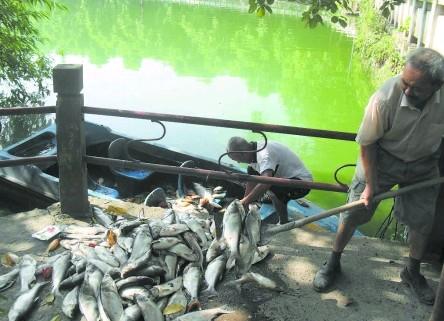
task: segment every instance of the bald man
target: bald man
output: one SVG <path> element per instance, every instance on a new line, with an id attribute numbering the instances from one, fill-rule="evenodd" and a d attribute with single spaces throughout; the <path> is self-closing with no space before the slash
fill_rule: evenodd
<path id="1" fill-rule="evenodd" d="M 264 142 L 249 142 L 241 137 L 233 137 L 229 140 L 227 148 L 228 156 L 236 162 L 248 164 L 248 173 L 251 175 L 257 175 L 269 177 L 276 177 L 308 181 L 313 181 L 312 175 L 302 162 L 299 157 L 286 146 L 274 141 L 268 141 L 266 147 L 262 151 L 256 152 L 264 146 Z M 273 186 L 266 184 L 251 182 L 247 182 L 244 198 L 240 201 L 245 207 L 250 203 L 259 199 L 269 190 L 271 195 L 271 199 L 274 206 L 279 217 L 280 224 L 284 224 L 288 222 L 288 217 L 287 204 L 289 200 L 303 197 L 309 193 L 309 189 L 298 188 L 283 186 Z"/>

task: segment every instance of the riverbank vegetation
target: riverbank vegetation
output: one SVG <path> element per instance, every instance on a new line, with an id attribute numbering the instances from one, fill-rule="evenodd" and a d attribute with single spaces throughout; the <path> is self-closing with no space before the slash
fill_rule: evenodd
<path id="1" fill-rule="evenodd" d="M 356 46 L 356 51 L 361 57 L 364 65 L 372 74 L 375 84 L 380 84 L 387 79 L 398 73 L 402 68 L 403 62 L 403 58 L 399 50 L 396 45 L 396 41 L 391 27 L 388 20 L 384 15 L 384 12 L 376 8 L 373 0 L 360 0 L 360 15 L 356 22 L 357 35 L 355 44 Z"/>

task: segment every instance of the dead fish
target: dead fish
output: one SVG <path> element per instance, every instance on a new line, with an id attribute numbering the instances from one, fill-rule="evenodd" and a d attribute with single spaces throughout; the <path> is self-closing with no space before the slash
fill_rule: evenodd
<path id="1" fill-rule="evenodd" d="M 80 272 L 82 273 L 75 274 L 65 279 L 60 283 L 59 288 L 61 290 L 71 289 L 72 288 L 76 286 L 81 284 L 85 277 L 85 272 Z"/>
<path id="2" fill-rule="evenodd" d="M 99 320 L 99 315 L 98 304 L 96 299 L 100 292 L 100 286 L 103 276 L 103 274 L 96 268 L 89 263 L 86 269 L 85 279 L 80 288 L 79 295 L 79 308 L 81 312 L 87 321 L 95 321 Z"/>
<path id="3" fill-rule="evenodd" d="M 167 224 L 160 220 L 151 220 L 149 223 L 149 225 L 153 239 L 158 239 L 160 236 L 160 231 L 167 226 L 168 226 Z"/>
<path id="4" fill-rule="evenodd" d="M 183 274 L 183 285 L 185 289 L 191 297 L 190 302 L 187 308 L 187 311 L 190 311 L 200 307 L 200 303 L 198 299 L 199 288 L 200 286 L 200 282 L 202 275 L 201 269 L 197 266 L 190 262 L 185 268 Z"/>
<path id="5" fill-rule="evenodd" d="M 100 208 L 93 206 L 93 216 L 97 223 L 98 223 L 108 229 L 112 227 L 113 221 L 111 217 L 103 212 Z"/>
<path id="6" fill-rule="evenodd" d="M 133 301 L 134 300 L 136 295 L 142 295 L 149 296 L 150 294 L 148 289 L 142 286 L 136 285 L 138 286 L 131 286 L 125 287 L 119 290 L 119 294 L 121 298 Z"/>
<path id="7" fill-rule="evenodd" d="M 255 282 L 258 286 L 272 290 L 279 291 L 283 291 L 276 283 L 276 282 L 257 273 L 251 272 L 249 272 L 243 275 L 239 279 L 232 281 L 226 283 L 227 286 L 234 286 L 239 289 L 240 289 L 240 285 L 249 282 Z"/>
<path id="8" fill-rule="evenodd" d="M 250 206 L 249 212 L 248 213 L 245 219 L 245 229 L 252 245 L 255 247 L 259 244 L 260 240 L 261 220 L 261 219 L 257 206 Z"/>
<path id="9" fill-rule="evenodd" d="M 118 292 L 117 287 L 113 279 L 109 275 L 105 275 L 102 280 L 100 291 L 100 301 L 103 308 L 104 316 L 101 312 L 102 320 L 119 321 L 123 313 L 123 306 Z"/>
<path id="10" fill-rule="evenodd" d="M 129 259 L 127 260 L 130 262 L 134 261 L 145 255 L 147 251 L 151 250 L 151 246 L 153 239 L 148 225 L 144 225 L 146 226 L 140 226 L 135 238 L 134 241 L 131 254 Z"/>
<path id="11" fill-rule="evenodd" d="M 239 200 L 233 200 L 227 208 L 224 214 L 223 221 L 223 237 L 230 251 L 230 254 L 227 261 L 227 270 L 231 269 L 239 255 L 239 244 L 242 225 L 242 218 L 246 215 L 243 207 Z"/>
<path id="12" fill-rule="evenodd" d="M 12 270 L 9 272 L 0 276 L 0 292 L 5 290 L 9 288 L 14 284 L 18 274 L 19 274 L 20 270 L 21 269 L 17 268 L 13 270 Z"/>
<path id="13" fill-rule="evenodd" d="M 175 211 L 172 209 L 167 209 L 164 213 L 162 219 L 161 219 L 165 224 L 170 225 L 175 223 L 176 219 Z"/>
<path id="14" fill-rule="evenodd" d="M 149 286 L 155 285 L 155 281 L 150 277 L 144 276 L 131 276 L 133 277 L 128 277 L 124 279 L 120 280 L 116 282 L 117 289 L 119 290 L 125 287 L 137 285 L 151 285 Z"/>
<path id="15" fill-rule="evenodd" d="M 79 273 L 83 272 L 86 269 L 87 261 L 85 258 L 81 257 L 76 257 L 76 258 L 71 260 L 76 269 L 76 272 Z"/>
<path id="16" fill-rule="evenodd" d="M 98 242 L 104 239 L 105 238 L 105 234 L 101 235 L 101 234 L 96 235 L 82 234 L 72 234 L 62 233 L 61 235 L 63 239 L 68 239 L 75 240 L 79 242 L 84 242 L 91 241 Z"/>
<path id="17" fill-rule="evenodd" d="M 122 266 L 127 262 L 128 258 L 128 256 L 124 249 L 118 244 L 115 244 L 111 249 L 112 252 L 119 262 L 120 266 Z"/>
<path id="18" fill-rule="evenodd" d="M 9 252 L 1 256 L 1 264 L 6 267 L 11 267 L 16 265 L 20 263 L 20 257 L 17 255 L 11 252 Z"/>
<path id="19" fill-rule="evenodd" d="M 66 294 L 62 304 L 62 310 L 65 315 L 69 318 L 73 318 L 75 312 L 78 306 L 78 300 L 80 288 L 79 286 L 75 286 L 70 292 Z"/>
<path id="20" fill-rule="evenodd" d="M 154 286 L 149 290 L 150 293 L 153 298 L 158 298 L 167 296 L 177 291 L 181 288 L 182 288 L 183 282 L 183 278 L 180 276 L 172 280 L 162 284 Z"/>
<path id="21" fill-rule="evenodd" d="M 215 287 L 218 281 L 222 279 L 224 271 L 225 271 L 225 265 L 227 260 L 225 255 L 224 254 L 219 256 L 212 261 L 210 263 L 207 267 L 207 268 L 205 272 L 205 279 L 208 285 L 207 290 L 206 288 L 205 292 L 208 293 L 209 297 L 213 296 L 217 296 L 217 292 L 215 289 Z"/>
<path id="22" fill-rule="evenodd" d="M 120 271 L 118 268 L 114 267 L 111 266 L 97 259 L 88 259 L 88 263 L 90 263 L 96 267 L 104 274 L 108 274 L 112 276 L 114 278 L 119 276 L 120 275 Z"/>
<path id="23" fill-rule="evenodd" d="M 125 277 L 132 276 L 144 276 L 155 277 L 162 276 L 166 273 L 165 268 L 162 267 L 158 265 L 148 265 L 150 266 L 143 267 L 139 269 L 133 270 L 129 272 L 125 275 Z"/>
<path id="24" fill-rule="evenodd" d="M 67 251 L 67 252 L 54 262 L 53 266 L 52 279 L 52 293 L 59 295 L 60 294 L 59 290 L 59 286 L 63 279 L 70 264 L 71 256 L 71 252 Z"/>
<path id="25" fill-rule="evenodd" d="M 105 248 L 100 246 L 96 246 L 94 249 L 99 259 L 106 263 L 107 264 L 114 267 L 119 267 L 120 265 L 120 263 L 117 258 L 113 256 L 109 250 Z"/>
<path id="26" fill-rule="evenodd" d="M 156 250 L 165 250 L 170 248 L 176 244 L 181 242 L 181 240 L 179 238 L 175 237 L 162 237 L 157 240 L 153 241 L 152 246 L 153 249 Z"/>
<path id="27" fill-rule="evenodd" d="M 195 236 L 196 235 L 191 232 L 187 232 L 189 231 L 183 233 L 183 237 L 188 245 L 189 245 L 193 252 L 197 257 L 196 263 L 201 267 L 201 268 L 203 272 L 203 266 L 204 256 L 202 252 L 202 248 L 199 245 Z"/>
<path id="28" fill-rule="evenodd" d="M 254 254 L 254 256 L 252 264 L 255 264 L 261 261 L 267 257 L 270 253 L 270 247 L 269 245 L 265 245 L 257 248 L 257 250 Z"/>
<path id="29" fill-rule="evenodd" d="M 184 244 L 183 243 L 179 243 L 168 249 L 168 253 L 169 252 L 173 253 L 182 258 L 188 261 L 193 262 L 198 260 L 198 258 L 196 254 L 189 248 Z"/>
<path id="30" fill-rule="evenodd" d="M 184 232 L 189 230 L 189 227 L 185 224 L 170 224 L 172 225 L 164 226 L 160 231 L 159 236 L 163 237 L 166 236 L 176 236 L 181 234 Z"/>
<path id="31" fill-rule="evenodd" d="M 130 275 L 135 271 L 139 270 L 144 267 L 147 266 L 151 256 L 151 251 L 147 251 L 142 257 L 140 257 L 136 260 L 130 261 L 129 259 L 125 265 L 121 267 L 120 272 L 121 277 L 124 278 Z"/>
<path id="32" fill-rule="evenodd" d="M 221 307 L 220 308 L 216 308 L 198 311 L 193 312 L 180 316 L 173 321 L 209 321 L 213 320 L 216 316 L 223 314 L 228 314 L 234 312 Z"/>
<path id="33" fill-rule="evenodd" d="M 203 250 L 207 249 L 209 245 L 208 242 L 205 232 L 200 224 L 197 220 L 189 219 L 183 221 L 188 226 L 190 230 L 196 234 L 199 239 Z"/>
<path id="34" fill-rule="evenodd" d="M 120 236 L 117 239 L 117 244 L 123 249 L 127 252 L 130 253 L 132 252 L 133 242 L 134 244 L 134 239 L 130 237 L 126 237 Z"/>
<path id="35" fill-rule="evenodd" d="M 9 321 L 15 321 L 20 319 L 24 317 L 36 301 L 38 293 L 42 287 L 44 287 L 48 282 L 37 283 L 32 289 L 28 290 L 23 293 L 17 298 L 12 306 L 9 311 L 8 316 Z"/>
<path id="36" fill-rule="evenodd" d="M 119 227 L 119 228 L 121 235 L 126 235 L 142 224 L 146 223 L 146 221 L 141 219 L 135 219 L 137 220 L 127 221 L 123 222 Z"/>
<path id="37" fill-rule="evenodd" d="M 254 257 L 254 255 L 256 251 L 256 247 L 252 245 L 249 238 L 246 236 L 242 234 L 241 236 L 241 240 L 239 246 L 239 257 L 237 261 L 236 262 L 236 268 L 238 269 L 238 273 L 241 275 L 249 271 L 251 267 Z"/>
<path id="38" fill-rule="evenodd" d="M 20 264 L 20 275 L 21 287 L 20 292 L 24 292 L 29 290 L 30 288 L 30 284 L 35 281 L 35 274 L 37 266 L 36 267 L 37 263 L 35 259 L 29 255 L 24 255 Z"/>
<path id="39" fill-rule="evenodd" d="M 164 319 L 163 315 L 161 311 L 157 306 L 148 296 L 142 295 L 136 295 L 135 298 L 136 302 L 140 309 L 141 309 L 144 320 L 157 321 L 164 321 Z"/>
<path id="40" fill-rule="evenodd" d="M 169 281 L 175 278 L 176 276 L 176 270 L 178 258 L 176 254 L 171 253 L 167 253 L 164 258 L 164 261 L 167 267 L 165 277 L 165 281 Z"/>
<path id="41" fill-rule="evenodd" d="M 138 305 L 136 304 L 132 305 L 131 305 L 125 309 L 123 314 L 121 317 L 120 321 L 137 321 L 142 317 L 142 313 Z"/>
<path id="42" fill-rule="evenodd" d="M 212 261 L 212 260 L 220 255 L 225 250 L 226 246 L 225 240 L 223 238 L 219 239 L 215 238 L 211 243 L 206 253 L 206 262 L 208 263 Z"/>
<path id="43" fill-rule="evenodd" d="M 169 299 L 167 305 L 163 310 L 163 314 L 165 315 L 166 319 L 166 321 L 169 321 L 174 319 L 179 316 L 183 315 L 186 311 L 186 309 L 188 302 L 184 292 L 180 289 L 172 295 Z"/>

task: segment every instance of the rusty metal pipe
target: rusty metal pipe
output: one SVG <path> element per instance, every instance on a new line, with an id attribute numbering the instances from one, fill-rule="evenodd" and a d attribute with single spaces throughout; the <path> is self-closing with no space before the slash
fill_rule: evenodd
<path id="1" fill-rule="evenodd" d="M 0 116 L 9 116 L 17 115 L 38 114 L 42 114 L 55 113 L 56 111 L 56 107 L 54 106 L 44 106 L 40 107 L 21 107 L 5 108 L 1 108 L 0 111 Z"/>
<path id="2" fill-rule="evenodd" d="M 346 192 L 347 188 L 343 186 L 339 185 L 324 183 L 306 181 L 271 177 L 258 176 L 239 173 L 228 173 L 219 171 L 181 167 L 148 163 L 136 161 L 130 161 L 107 158 L 91 156 L 86 156 L 85 159 L 87 163 L 98 165 L 110 166 L 118 168 L 145 169 L 157 172 L 171 174 L 181 174 L 187 176 L 191 176 L 205 178 L 219 179 L 233 181 L 249 181 L 273 185 L 285 186 L 289 186 L 297 188 L 303 188 L 317 190 L 321 190 L 337 192 Z"/>
<path id="3" fill-rule="evenodd" d="M 356 133 L 343 132 L 324 130 L 288 126 L 237 121 L 230 120 L 178 115 L 155 113 L 107 108 L 89 107 L 86 106 L 82 108 L 84 113 L 120 117 L 144 119 L 164 121 L 209 126 L 250 130 L 279 133 L 295 135 L 325 138 L 349 141 L 355 141 Z"/>

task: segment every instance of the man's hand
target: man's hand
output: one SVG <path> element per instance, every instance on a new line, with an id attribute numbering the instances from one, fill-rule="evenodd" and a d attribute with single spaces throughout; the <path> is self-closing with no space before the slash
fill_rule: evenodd
<path id="1" fill-rule="evenodd" d="M 373 195 L 374 197 L 374 193 L 373 189 L 370 184 L 366 184 L 365 188 L 360 197 L 361 200 L 364 200 L 364 204 L 367 208 L 372 201 Z"/>

